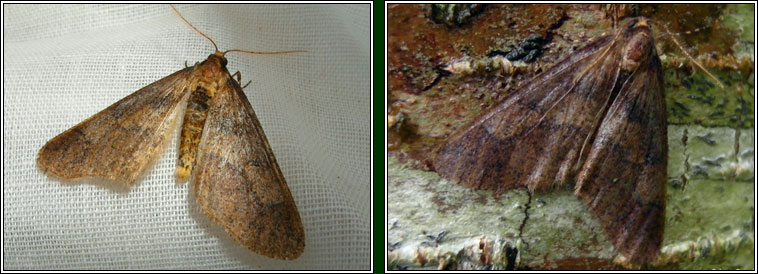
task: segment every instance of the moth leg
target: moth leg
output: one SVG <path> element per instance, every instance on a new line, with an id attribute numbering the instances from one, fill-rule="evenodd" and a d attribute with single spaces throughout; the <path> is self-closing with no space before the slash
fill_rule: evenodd
<path id="1" fill-rule="evenodd" d="M 240 83 L 241 83 L 241 75 L 240 71 L 238 71 L 233 74 L 232 73 L 232 78 L 236 76 L 237 78 L 237 82 Z M 242 85 L 242 89 L 246 88 L 251 82 L 251 80 L 243 86 Z"/>
<path id="2" fill-rule="evenodd" d="M 238 83 L 241 82 L 241 75 L 240 71 L 238 71 L 231 75 L 232 79 L 233 78 L 236 76 L 237 77 L 237 81 Z"/>
<path id="3" fill-rule="evenodd" d="M 186 68 L 190 67 L 187 65 L 187 61 L 185 59 L 185 64 L 184 62 L 185 68 Z M 200 62 L 196 62 L 193 66 L 197 66 L 199 63 Z"/>

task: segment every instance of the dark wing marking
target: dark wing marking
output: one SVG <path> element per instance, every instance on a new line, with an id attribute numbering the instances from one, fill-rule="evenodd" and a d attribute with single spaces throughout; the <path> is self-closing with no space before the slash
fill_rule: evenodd
<path id="1" fill-rule="evenodd" d="M 606 234 L 618 249 L 634 263 L 649 262 L 656 258 L 659 252 L 664 232 L 665 199 L 666 195 L 667 131 L 662 69 L 658 57 L 654 55 L 651 64 L 631 77 L 620 91 L 600 127 L 577 179 L 575 192 L 600 219 Z"/>
<path id="2" fill-rule="evenodd" d="M 193 69 L 189 67 L 176 72 L 141 89 L 115 103 L 47 142 L 38 152 L 37 163 L 40 168 L 52 175 L 69 180 L 87 177 L 100 177 L 128 185 L 132 184 L 164 147 L 165 140 L 169 137 L 175 126 L 176 113 L 180 104 L 187 93 L 188 79 Z"/>
<path id="3" fill-rule="evenodd" d="M 574 176 L 581 151 L 586 141 L 594 131 L 602 117 L 587 114 L 601 114 L 605 111 L 613 88 L 619 75 L 620 43 L 616 43 L 613 34 L 604 37 L 571 55 L 565 60 L 540 75 L 481 117 L 449 137 L 440 147 L 434 162 L 434 169 L 447 178 L 467 186 L 500 192 L 524 186 L 534 189 L 564 182 Z"/>
<path id="4" fill-rule="evenodd" d="M 255 252 L 270 257 L 282 259 L 295 259 L 303 252 L 305 244 L 305 236 L 297 208 L 261 126 L 250 104 L 239 85 L 230 78 L 225 86 L 221 87 L 211 100 L 211 104 L 199 146 L 197 168 L 193 171 L 195 192 L 198 204 L 211 219 L 222 226 L 239 242 Z"/>
<path id="5" fill-rule="evenodd" d="M 608 237 L 626 258 L 635 263 L 651 262 L 659 254 L 664 228 L 667 148 L 665 104 L 662 71 L 653 43 L 652 33 L 645 18 L 630 20 L 615 36 L 607 36 L 578 52 L 537 78 L 476 121 L 452 136 L 442 145 L 434 162 L 436 170 L 446 177 L 465 185 L 502 192 L 509 189 L 527 186 L 532 190 L 576 179 L 575 194 L 581 198 L 600 220 Z"/>

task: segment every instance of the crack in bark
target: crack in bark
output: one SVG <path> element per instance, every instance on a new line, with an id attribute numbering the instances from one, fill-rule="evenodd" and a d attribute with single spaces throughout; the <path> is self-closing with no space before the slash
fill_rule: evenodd
<path id="1" fill-rule="evenodd" d="M 690 171 L 689 155 L 687 151 L 688 132 L 686 128 L 685 128 L 683 132 L 683 135 L 681 140 L 682 142 L 683 147 L 683 151 L 682 152 L 685 157 L 684 160 L 684 165 L 685 169 L 680 178 L 682 181 L 682 193 L 685 189 L 687 184 L 687 175 Z"/>
<path id="2" fill-rule="evenodd" d="M 530 209 L 531 205 L 532 198 L 532 194 L 528 189 L 527 191 L 528 197 L 529 197 L 524 209 L 524 213 L 525 217 L 522 222 L 519 228 L 519 236 L 518 236 L 521 241 L 528 246 L 528 243 L 524 240 L 522 236 L 523 234 L 524 228 L 528 219 L 529 219 L 529 214 L 528 210 Z"/>

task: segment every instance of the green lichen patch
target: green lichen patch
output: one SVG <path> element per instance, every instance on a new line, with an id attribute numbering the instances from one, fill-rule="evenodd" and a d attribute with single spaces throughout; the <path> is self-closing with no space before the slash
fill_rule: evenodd
<path id="1" fill-rule="evenodd" d="M 667 200 L 666 227 L 660 265 L 676 265 L 688 269 L 699 269 L 705 264 L 692 262 L 696 260 L 708 260 L 712 263 L 719 262 L 711 267 L 734 269 L 753 268 L 753 264 L 746 264 L 746 258 L 752 258 L 754 253 L 746 253 L 741 245 L 752 246 L 754 241 L 754 207 L 754 185 L 750 182 L 728 182 L 709 180 L 691 180 L 685 191 L 668 191 Z"/>
<path id="2" fill-rule="evenodd" d="M 471 266 L 471 261 L 476 262 L 481 258 L 484 248 L 479 248 L 481 242 L 489 244 L 488 261 L 479 263 L 478 266 L 498 264 L 505 265 L 503 253 L 506 245 L 514 246 L 518 240 L 519 228 L 524 218 L 524 207 L 529 199 L 525 191 L 513 191 L 494 198 L 491 192 L 471 190 L 442 179 L 435 173 L 410 169 L 391 157 L 388 166 L 388 203 L 387 207 L 388 221 L 388 248 L 394 259 L 393 265 L 398 268 L 405 266 L 413 268 L 422 267 L 417 260 L 412 259 L 422 255 L 430 264 L 437 264 L 440 255 L 449 252 L 456 254 L 463 252 L 459 259 Z"/>
<path id="3" fill-rule="evenodd" d="M 736 157 L 737 159 L 733 166 L 735 178 L 738 181 L 755 181 L 755 139 L 754 137 L 755 131 L 751 130 L 739 130 L 739 137 L 738 146 L 736 147 L 737 153 Z"/>
<path id="4" fill-rule="evenodd" d="M 754 10 L 754 4 L 736 4 L 734 5 L 728 5 L 724 11 L 724 19 L 722 24 L 725 28 L 733 31 L 741 42 L 736 44 L 732 47 L 737 55 L 745 54 L 751 54 L 754 49 L 754 27 L 755 23 Z"/>
<path id="5" fill-rule="evenodd" d="M 722 126 L 746 128 L 754 127 L 754 79 L 743 76 L 742 71 L 733 71 L 729 73 L 716 71 L 715 75 L 725 84 L 724 88 L 719 87 L 716 82 L 704 73 L 700 72 L 690 72 L 675 70 L 664 70 L 664 74 L 666 86 L 667 108 L 668 120 L 670 124 L 699 124 L 705 126 Z"/>
<path id="6" fill-rule="evenodd" d="M 574 196 L 572 190 L 566 188 L 547 192 L 536 193 L 532 198 L 529 216 L 523 234 L 525 248 L 522 254 L 523 265 L 538 266 L 543 269 L 571 269 L 577 264 L 591 265 L 590 269 L 604 269 L 613 268 L 613 264 L 609 263 L 615 255 L 614 247 L 605 236 L 601 225 L 585 205 Z"/>
<path id="7" fill-rule="evenodd" d="M 691 126 L 687 128 L 688 136 L 687 150 L 688 160 L 690 166 L 688 176 L 694 179 L 700 178 L 723 179 L 729 179 L 732 175 L 734 171 L 733 163 L 735 162 L 736 158 L 734 154 L 735 130 L 730 128 L 708 128 L 696 126 Z"/>

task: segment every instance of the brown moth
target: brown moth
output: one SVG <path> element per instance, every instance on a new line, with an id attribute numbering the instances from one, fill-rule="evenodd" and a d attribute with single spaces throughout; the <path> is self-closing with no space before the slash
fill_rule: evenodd
<path id="1" fill-rule="evenodd" d="M 503 101 L 449 137 L 438 149 L 433 164 L 434 169 L 444 177 L 465 186 L 502 192 L 517 188 L 526 187 L 532 192 L 571 182 L 575 183 L 575 193 L 599 219 L 607 236 L 625 258 L 634 263 L 648 263 L 656 259 L 660 250 L 664 230 L 667 160 L 667 129 L 662 68 L 654 44 L 653 34 L 646 18 L 628 19 L 614 34 L 605 36 L 577 51 L 510 95 Z"/>
<path id="2" fill-rule="evenodd" d="M 219 52 L 214 41 L 200 32 L 217 50 L 204 61 L 178 71 L 135 92 L 50 140 L 40 149 L 37 159 L 38 167 L 49 174 L 67 180 L 89 177 L 96 177 L 114 181 L 130 186 L 159 153 L 176 126 L 176 118 L 186 106 L 181 133 L 177 174 L 179 181 L 193 180 L 197 202 L 210 219 L 219 224 L 238 242 L 253 251 L 268 257 L 280 259 L 294 259 L 300 256 L 305 246 L 304 231 L 296 205 L 256 115 L 239 84 L 226 69 L 227 61 L 224 56 L 227 52 L 234 51 L 261 53 L 238 50 Z M 179 12 L 174 9 L 184 21 L 197 31 Z M 264 53 L 265 55 L 298 51 Z"/>

